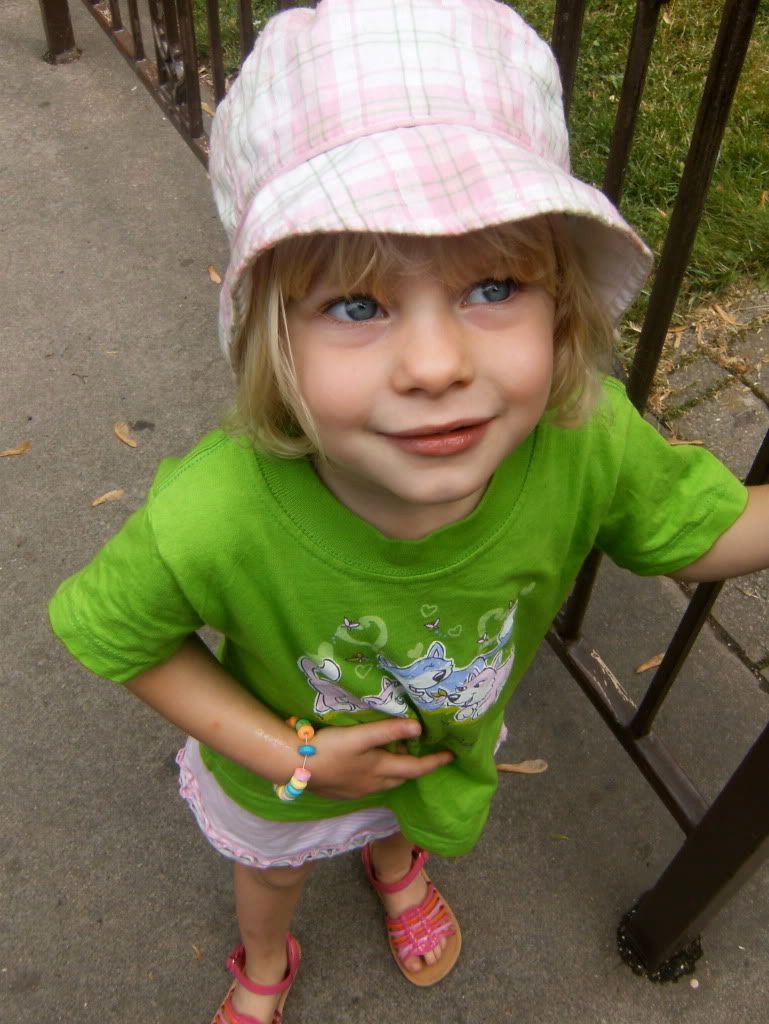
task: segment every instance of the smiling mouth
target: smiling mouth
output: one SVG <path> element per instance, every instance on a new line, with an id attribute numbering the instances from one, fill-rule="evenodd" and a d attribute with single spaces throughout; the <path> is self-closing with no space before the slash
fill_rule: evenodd
<path id="1" fill-rule="evenodd" d="M 466 430 L 470 430 L 486 424 L 489 421 L 485 419 L 468 419 L 470 420 L 455 421 L 445 424 L 433 426 L 426 426 L 390 434 L 389 436 L 396 438 L 405 438 L 430 437 L 445 436 Z"/>
<path id="2" fill-rule="evenodd" d="M 479 420 L 467 422 L 428 427 L 387 435 L 388 439 L 402 450 L 412 454 L 437 457 L 458 454 L 472 448 L 482 439 L 491 420 Z"/>

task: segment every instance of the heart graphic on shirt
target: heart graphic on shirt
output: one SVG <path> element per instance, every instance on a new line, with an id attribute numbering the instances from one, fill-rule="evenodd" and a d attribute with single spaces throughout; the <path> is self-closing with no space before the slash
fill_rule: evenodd
<path id="1" fill-rule="evenodd" d="M 355 669 L 355 673 L 358 678 L 362 680 L 366 678 L 371 671 L 374 665 L 368 664 L 360 664 Z"/>
<path id="2" fill-rule="evenodd" d="M 461 634 L 463 629 L 462 625 L 457 625 L 448 629 L 448 635 L 453 638 L 459 637 Z"/>
<path id="3" fill-rule="evenodd" d="M 436 605 L 422 605 L 420 609 L 420 613 L 423 618 L 427 618 L 431 619 L 437 614 L 438 608 Z"/>
<path id="4" fill-rule="evenodd" d="M 409 659 L 415 660 L 421 656 L 425 647 L 422 643 L 418 643 L 416 646 L 406 652 Z"/>

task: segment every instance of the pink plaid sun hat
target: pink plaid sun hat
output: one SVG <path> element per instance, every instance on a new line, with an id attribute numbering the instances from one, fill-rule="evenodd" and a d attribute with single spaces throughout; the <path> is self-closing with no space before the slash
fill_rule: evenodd
<path id="1" fill-rule="evenodd" d="M 651 253 L 601 192 L 571 176 L 558 66 L 549 48 L 513 10 L 497 0 L 321 0 L 316 9 L 296 8 L 270 19 L 213 121 L 209 169 L 216 203 L 231 245 L 231 257 L 221 291 L 219 325 L 222 348 L 228 356 L 243 327 L 251 299 L 251 267 L 262 253 L 289 236 L 344 231 L 452 235 L 544 214 L 564 213 L 589 277 L 612 317 L 618 319 L 638 292 L 651 266 Z"/>

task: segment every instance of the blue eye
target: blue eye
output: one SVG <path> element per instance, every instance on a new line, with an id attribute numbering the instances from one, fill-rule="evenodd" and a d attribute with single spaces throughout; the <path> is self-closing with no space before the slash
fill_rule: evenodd
<path id="1" fill-rule="evenodd" d="M 513 280 L 508 278 L 504 280 L 488 279 L 479 282 L 470 289 L 465 301 L 470 304 L 482 304 L 503 302 L 512 295 L 515 287 Z"/>
<path id="2" fill-rule="evenodd" d="M 381 311 L 379 304 L 369 296 L 360 295 L 336 300 L 328 305 L 323 312 L 335 319 L 345 322 L 366 322 L 376 318 L 380 315 Z"/>

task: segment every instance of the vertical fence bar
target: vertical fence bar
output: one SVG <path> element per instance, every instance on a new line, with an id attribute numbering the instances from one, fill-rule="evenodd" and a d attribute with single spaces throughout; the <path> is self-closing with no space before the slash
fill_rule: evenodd
<path id="1" fill-rule="evenodd" d="M 209 43 L 209 60 L 214 86 L 215 99 L 217 104 L 223 99 L 226 93 L 226 82 L 224 70 L 219 9 L 219 0 L 207 0 L 207 19 Z"/>
<path id="2" fill-rule="evenodd" d="M 191 0 L 177 0 L 181 47 L 183 55 L 184 93 L 187 111 L 187 124 L 191 138 L 198 139 L 203 133 L 203 126 L 199 74 Z"/>
<path id="3" fill-rule="evenodd" d="M 634 135 L 637 117 L 644 88 L 649 61 L 657 27 L 660 6 L 669 0 L 637 0 L 636 11 L 618 108 L 610 145 L 610 150 L 604 175 L 603 190 L 616 206 L 620 203 L 625 173 Z"/>
<path id="4" fill-rule="evenodd" d="M 668 0 L 637 0 L 636 12 L 618 109 L 613 131 L 609 156 L 605 172 L 603 190 L 615 204 L 619 203 L 625 170 L 629 155 L 653 41 L 655 37 L 659 6 Z M 570 108 L 585 9 L 585 4 L 558 3 L 556 10 L 553 32 L 553 48 L 559 63 L 564 84 L 564 106 L 567 117 Z M 576 579 L 570 595 L 558 618 L 557 625 L 558 634 L 566 642 L 574 641 L 579 636 L 602 559 L 601 553 L 595 549 L 587 558 Z"/>
<path id="5" fill-rule="evenodd" d="M 76 47 L 70 14 L 67 0 L 39 0 L 48 54 L 50 59 L 55 63 L 65 62 L 77 56 L 78 52 Z"/>
<path id="6" fill-rule="evenodd" d="M 629 377 L 628 395 L 638 408 L 645 406 L 695 238 L 735 90 L 739 79 L 755 21 L 759 0 L 727 0 L 701 101 L 676 203 L 671 218 L 644 323 Z"/>
<path id="7" fill-rule="evenodd" d="M 252 50 L 255 39 L 255 33 L 253 21 L 253 13 L 251 0 L 238 0 L 238 15 L 240 30 L 241 59 L 244 60 Z"/>
<path id="8" fill-rule="evenodd" d="M 166 75 L 166 71 L 162 46 L 164 35 L 163 21 L 158 4 L 158 0 L 148 0 L 148 7 L 152 31 L 155 56 L 155 61 L 157 69 L 158 82 L 162 84 L 165 80 L 163 76 Z"/>
<path id="9" fill-rule="evenodd" d="M 128 0 L 128 6 L 130 30 L 134 43 L 134 60 L 141 61 L 145 59 L 145 53 L 138 7 L 137 0 Z"/>
<path id="10" fill-rule="evenodd" d="M 769 855 L 769 802 L 766 795 L 766 781 L 769 776 L 769 726 L 767 726 L 707 812 L 653 888 L 640 899 L 636 912 L 627 922 L 625 934 L 647 968 L 653 971 L 667 958 L 687 944 L 738 887 L 748 879 Z"/>
<path id="11" fill-rule="evenodd" d="M 162 9 L 162 16 L 159 20 L 161 55 L 163 73 L 160 79 L 161 83 L 172 87 L 177 84 L 176 67 L 180 50 L 179 35 L 179 28 L 175 0 L 160 0 Z"/>
<path id="12" fill-rule="evenodd" d="M 568 121 L 576 73 L 576 69 L 586 4 L 586 0 L 558 0 L 555 11 L 551 42 L 553 51 L 559 66 L 563 87 L 563 106 Z"/>
<path id="13" fill-rule="evenodd" d="M 568 643 L 574 641 L 579 637 L 589 601 L 602 560 L 602 554 L 598 549 L 594 549 L 587 557 L 574 583 L 572 590 L 557 619 L 557 631 L 560 638 Z"/>
<path id="14" fill-rule="evenodd" d="M 109 0 L 109 7 L 112 31 L 117 31 L 123 28 L 122 18 L 119 5 L 119 0 Z"/>

